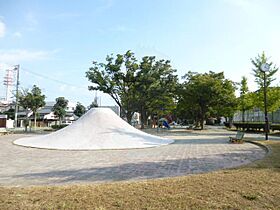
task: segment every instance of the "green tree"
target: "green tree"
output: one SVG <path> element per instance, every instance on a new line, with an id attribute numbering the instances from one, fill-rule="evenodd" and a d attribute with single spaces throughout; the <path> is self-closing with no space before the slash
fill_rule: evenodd
<path id="1" fill-rule="evenodd" d="M 273 112 L 279 109 L 280 105 L 280 87 L 268 87 L 267 90 L 267 108 L 268 112 Z M 260 108 L 263 112 L 264 110 L 264 93 L 262 89 L 250 94 L 251 99 L 253 102 L 253 106 L 256 107 Z"/>
<path id="2" fill-rule="evenodd" d="M 275 87 L 270 87 L 272 82 L 276 79 L 275 75 L 279 69 L 278 67 L 271 62 L 269 60 L 266 56 L 264 52 L 256 57 L 254 58 L 256 59 L 251 59 L 251 61 L 253 65 L 254 66 L 253 71 L 255 77 L 255 81 L 258 85 L 259 89 L 254 95 L 255 100 L 254 101 L 254 105 L 264 110 L 264 74 L 266 74 L 266 79 L 267 99 L 267 107 L 269 112 L 275 111 L 275 110 L 279 108 L 280 104 L 280 97 L 279 88 Z M 266 63 L 270 66 L 268 72 L 263 72 L 261 68 L 261 65 L 265 63 Z"/>
<path id="3" fill-rule="evenodd" d="M 222 116 L 228 117 L 233 115 L 235 109 L 236 103 L 236 98 L 234 93 L 235 89 L 235 84 L 231 81 L 224 78 L 223 72 L 219 73 L 210 72 L 208 73 L 201 74 L 193 72 L 189 72 L 183 77 L 187 80 L 182 84 L 178 104 L 181 110 L 186 110 L 190 115 L 191 119 L 195 120 L 201 127 L 202 130 L 204 127 L 204 120 L 208 117 L 213 116 L 217 117 Z"/>
<path id="4" fill-rule="evenodd" d="M 23 90 L 19 92 L 19 101 L 18 101 L 20 106 L 25 110 L 25 118 L 24 122 L 25 132 L 27 132 L 27 127 L 29 124 L 28 114 L 29 104 L 27 99 L 28 89 L 23 89 Z"/>
<path id="5" fill-rule="evenodd" d="M 34 124 L 36 130 L 37 113 L 38 109 L 44 106 L 45 104 L 45 94 L 44 96 L 41 92 L 41 89 L 35 85 L 34 85 L 31 91 L 26 90 L 21 93 L 19 97 L 19 103 L 25 110 L 29 109 L 33 112 L 34 120 Z"/>
<path id="6" fill-rule="evenodd" d="M 65 116 L 66 114 L 66 110 L 64 109 L 66 109 L 68 104 L 68 100 L 63 97 L 58 97 L 57 99 L 56 97 L 56 102 L 54 106 L 53 107 L 52 111 L 54 111 L 54 114 L 59 117 L 59 121 L 61 125 L 62 120 Z"/>
<path id="7" fill-rule="evenodd" d="M 84 106 L 79 102 L 78 102 L 75 108 L 74 113 L 76 116 L 81 117 L 84 113 L 85 115 L 86 110 L 85 106 Z"/>
<path id="8" fill-rule="evenodd" d="M 253 104 L 253 98 L 252 93 L 249 92 L 248 83 L 247 84 L 247 79 L 244 75 L 240 83 L 240 96 L 238 100 L 238 109 L 242 111 L 242 121 L 244 124 L 245 120 L 245 111 L 248 110 L 252 109 L 254 105 Z"/>
<path id="9" fill-rule="evenodd" d="M 7 115 L 8 119 L 10 119 L 14 120 L 15 116 L 15 109 L 13 108 L 9 108 L 8 110 L 3 112 L 2 114 Z"/>
<path id="10" fill-rule="evenodd" d="M 134 55 L 131 51 L 128 51 L 123 55 L 118 54 L 115 58 L 113 55 L 107 56 L 106 63 L 98 63 L 94 61 L 92 67 L 86 72 L 86 76 L 90 82 L 94 83 L 94 86 L 89 86 L 89 90 L 99 90 L 110 95 L 120 108 L 121 112 L 121 116 L 127 118 L 128 122 L 130 122 L 134 112 L 132 106 L 134 102 L 134 98 L 132 89 L 135 82 L 135 73 L 138 68 L 138 64 Z"/>
<path id="11" fill-rule="evenodd" d="M 156 112 L 160 116 L 167 114 L 171 112 L 175 109 L 175 91 L 177 84 L 177 75 L 173 74 L 177 71 L 170 66 L 170 61 L 162 60 L 156 61 L 155 56 L 144 56 L 139 66 L 139 70 L 136 75 L 135 90 L 135 98 L 136 110 L 140 113 L 141 121 L 141 128 L 143 128 L 147 121 L 148 116 Z"/>
<path id="12" fill-rule="evenodd" d="M 266 72 L 266 84 L 268 88 L 271 84 L 276 78 L 275 79 L 275 74 L 278 70 L 279 68 L 274 65 L 273 62 L 269 62 L 269 60 L 266 56 L 264 52 L 261 54 L 254 58 L 256 59 L 251 59 L 251 62 L 253 65 L 254 66 L 253 71 L 255 77 L 255 81 L 258 85 L 261 90 L 264 86 L 264 73 L 261 68 L 262 64 L 267 63 L 269 66 L 269 70 L 270 71 Z"/>
<path id="13" fill-rule="evenodd" d="M 235 93 L 236 88 L 236 84 L 232 81 L 228 79 L 225 79 L 223 73 L 222 76 L 217 83 L 221 83 L 217 87 L 219 91 L 217 91 L 218 93 L 216 100 L 216 103 L 210 108 L 214 111 L 209 114 L 213 117 L 220 118 L 221 116 L 228 117 L 231 121 L 232 119 L 234 114 L 237 109 L 238 102 Z"/>
<path id="14" fill-rule="evenodd" d="M 171 66 L 169 61 L 162 60 L 156 61 L 155 56 L 145 56 L 139 64 L 131 51 L 127 51 L 123 56 L 119 54 L 115 57 L 111 56 L 107 56 L 106 60 L 106 64 L 102 63 L 93 62 L 93 65 L 86 74 L 87 78 L 96 86 L 90 86 L 89 90 L 99 90 L 110 95 L 120 107 L 121 111 L 121 116 L 126 118 L 129 124 L 135 111 L 140 112 L 141 116 L 142 128 L 147 120 L 148 116 L 152 113 L 158 112 L 163 109 L 166 113 L 175 108 L 174 96 L 171 92 L 175 90 L 175 84 L 177 84 L 177 77 L 173 74 L 175 71 Z"/>
<path id="15" fill-rule="evenodd" d="M 97 101 L 94 100 L 88 107 L 88 109 L 94 108 L 98 107 L 98 105 Z"/>

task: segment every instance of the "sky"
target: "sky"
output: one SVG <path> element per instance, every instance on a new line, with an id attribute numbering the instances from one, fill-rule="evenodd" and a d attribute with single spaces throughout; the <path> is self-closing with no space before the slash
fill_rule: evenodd
<path id="1" fill-rule="evenodd" d="M 223 71 L 226 78 L 240 83 L 242 75 L 248 78 L 249 88 L 252 92 L 257 89 L 252 72 L 253 66 L 249 60 L 264 52 L 276 66 L 280 67 L 280 0 L 274 0 L 146 0 L 58 0 L 0 0 L 0 79 L 3 80 L 7 69 L 12 69 L 14 65 L 20 64 L 20 89 L 32 88 L 33 84 L 39 86 L 47 97 L 46 101 L 53 101 L 58 97 L 62 96 L 73 102 L 78 101 L 87 106 L 92 102 L 96 93 L 88 90 L 90 84 L 85 76 L 85 72 L 91 67 L 92 61 L 105 62 L 106 54 L 122 54 L 129 50 L 135 53 L 136 57 L 140 60 L 143 56 L 152 55 L 159 59 L 168 59 L 176 70 L 179 78 L 189 71 L 203 73 L 211 71 L 218 72 Z M 114 101 L 107 95 L 98 92 L 99 102 L 103 105 L 113 105 Z M 5 88 L 1 81 L 0 98 L 5 97 Z M 278 71 L 274 85 L 280 85 L 280 73 Z"/>

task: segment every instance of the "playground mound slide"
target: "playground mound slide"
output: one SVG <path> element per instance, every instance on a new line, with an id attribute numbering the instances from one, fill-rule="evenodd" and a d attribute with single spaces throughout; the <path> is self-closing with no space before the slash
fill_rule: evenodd
<path id="1" fill-rule="evenodd" d="M 56 132 L 50 134 L 23 138 L 14 141 L 14 144 L 29 147 L 52 149 L 75 150 L 89 150 L 112 149 L 121 149 L 144 148 L 166 145 L 175 142 L 172 140 L 163 138 L 145 133 L 133 127 L 123 120 L 109 108 L 94 108 L 90 110 L 78 120 L 72 124 Z"/>

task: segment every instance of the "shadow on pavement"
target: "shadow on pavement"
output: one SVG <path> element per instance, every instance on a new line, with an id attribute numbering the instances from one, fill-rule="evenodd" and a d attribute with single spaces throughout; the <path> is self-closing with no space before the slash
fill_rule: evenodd
<path id="1" fill-rule="evenodd" d="M 115 166 L 98 167 L 84 168 L 72 170 L 55 170 L 39 173 L 32 173 L 32 172 L 14 176 L 12 178 L 17 180 L 21 179 L 25 180 L 25 184 L 30 185 L 47 184 L 65 184 L 81 182 L 98 182 L 121 181 L 135 180 L 156 178 L 171 177 L 193 174 L 204 173 L 220 169 L 236 167 L 240 165 L 247 164 L 256 159 L 256 157 L 251 155 L 252 151 L 242 152 L 244 153 L 228 153 L 216 155 L 208 155 L 201 158 L 193 158 L 172 160 L 172 159 L 159 162 L 151 162 L 129 163 L 122 164 Z"/>

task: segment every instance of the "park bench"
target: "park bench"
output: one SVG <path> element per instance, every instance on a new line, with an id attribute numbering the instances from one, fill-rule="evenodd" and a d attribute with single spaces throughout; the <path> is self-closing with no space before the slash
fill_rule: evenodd
<path id="1" fill-rule="evenodd" d="M 228 137 L 230 138 L 229 141 L 231 143 L 243 143 L 244 132 L 240 131 L 237 131 L 237 133 L 235 137 Z"/>

